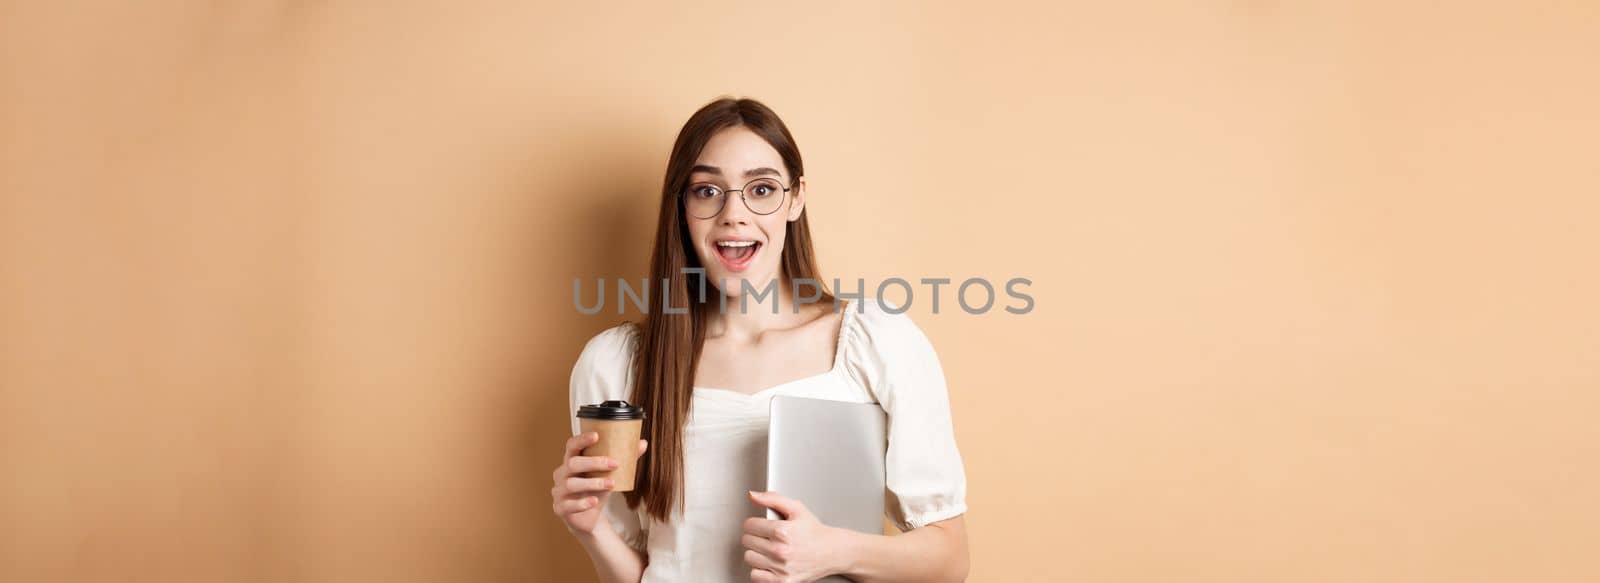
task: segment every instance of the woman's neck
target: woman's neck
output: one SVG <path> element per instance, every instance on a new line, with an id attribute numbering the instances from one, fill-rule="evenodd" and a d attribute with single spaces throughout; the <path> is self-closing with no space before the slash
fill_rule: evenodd
<path id="1" fill-rule="evenodd" d="M 780 279 L 775 291 L 758 298 L 755 294 L 744 293 L 726 298 L 726 306 L 720 303 L 712 311 L 707 330 L 708 337 L 730 336 L 736 339 L 750 339 L 757 338 L 766 331 L 793 327 L 806 314 L 797 314 L 792 294 L 785 282 Z M 810 312 L 803 305 L 800 312 Z"/>

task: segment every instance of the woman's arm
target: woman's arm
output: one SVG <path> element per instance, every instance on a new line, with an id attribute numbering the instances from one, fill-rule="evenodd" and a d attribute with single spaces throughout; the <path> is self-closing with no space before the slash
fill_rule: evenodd
<path id="1" fill-rule="evenodd" d="M 843 529 L 845 540 L 842 573 L 861 583 L 938 582 L 960 582 L 966 579 L 969 568 L 968 548 L 963 516 L 958 516 L 893 536 L 875 535 Z"/>
<path id="2" fill-rule="evenodd" d="M 600 439 L 596 432 L 586 432 L 569 438 L 564 446 L 563 463 L 552 472 L 552 509 L 563 521 L 569 531 L 580 543 L 590 557 L 598 576 L 603 583 L 639 583 L 647 559 L 628 545 L 616 530 L 606 513 L 615 496 L 623 495 L 612 492 L 614 484 L 611 478 L 584 477 L 586 472 L 612 470 L 617 467 L 617 461 L 607 457 L 577 455 Z M 649 442 L 641 438 L 637 446 L 641 456 L 646 450 Z"/>
<path id="3" fill-rule="evenodd" d="M 828 575 L 843 574 L 863 583 L 936 582 L 964 582 L 968 572 L 968 552 L 963 516 L 958 516 L 892 536 L 863 533 L 825 525 L 799 501 L 774 492 L 750 492 L 752 502 L 780 513 L 782 521 L 753 517 L 746 519 L 741 543 L 746 549 L 744 559 L 751 568 L 751 582 L 756 583 L 786 583 L 794 581 L 809 581 Z"/>
<path id="4" fill-rule="evenodd" d="M 589 556 L 601 583 L 637 583 L 641 580 L 647 559 L 639 552 L 628 546 L 622 539 L 605 521 L 601 521 L 592 532 L 574 534 Z"/>

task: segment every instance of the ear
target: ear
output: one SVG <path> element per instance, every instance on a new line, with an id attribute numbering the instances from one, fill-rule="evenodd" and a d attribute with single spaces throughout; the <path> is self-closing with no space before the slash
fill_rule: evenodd
<path id="1" fill-rule="evenodd" d="M 804 176 L 798 178 L 791 201 L 787 218 L 789 222 L 797 221 L 801 216 L 804 208 L 806 197 L 806 180 Z"/>

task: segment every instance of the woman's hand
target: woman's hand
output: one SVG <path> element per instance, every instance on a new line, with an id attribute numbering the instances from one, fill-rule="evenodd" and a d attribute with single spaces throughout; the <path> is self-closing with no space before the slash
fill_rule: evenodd
<path id="1" fill-rule="evenodd" d="M 600 522 L 601 509 L 607 500 L 614 486 L 612 479 L 582 477 L 583 473 L 608 471 L 618 468 L 618 460 L 601 456 L 588 457 L 578 455 L 585 448 L 597 442 L 599 438 L 598 433 L 588 432 L 569 438 L 565 444 L 562 463 L 553 471 L 552 506 L 554 513 L 563 520 L 569 531 L 576 535 L 591 535 Z M 647 448 L 647 440 L 640 439 L 639 444 L 640 456 Z"/>
<path id="2" fill-rule="evenodd" d="M 745 519 L 741 544 L 747 549 L 744 555 L 745 562 L 752 568 L 751 583 L 775 583 L 808 582 L 843 571 L 843 566 L 835 563 L 843 555 L 846 531 L 825 525 L 798 501 L 773 492 L 749 492 L 751 500 L 758 505 L 775 510 L 786 519 L 775 520 L 753 517 Z"/>

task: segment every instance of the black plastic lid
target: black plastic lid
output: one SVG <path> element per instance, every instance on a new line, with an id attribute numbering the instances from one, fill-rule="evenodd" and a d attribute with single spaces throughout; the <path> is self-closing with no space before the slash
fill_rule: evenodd
<path id="1" fill-rule="evenodd" d="M 577 416 L 583 418 L 617 420 L 627 420 L 642 419 L 646 416 L 641 408 L 633 406 L 622 400 L 609 400 L 597 405 L 585 405 L 580 407 Z"/>

